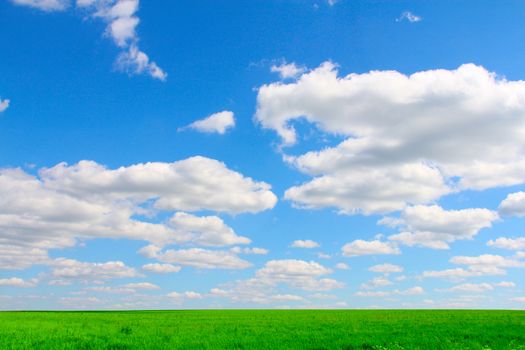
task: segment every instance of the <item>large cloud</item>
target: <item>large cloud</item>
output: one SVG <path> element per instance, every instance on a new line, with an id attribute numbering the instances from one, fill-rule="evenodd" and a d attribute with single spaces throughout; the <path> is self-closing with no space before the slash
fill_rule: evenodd
<path id="1" fill-rule="evenodd" d="M 223 163 L 203 157 L 195 157 L 172 163 L 155 163 L 139 164 L 112 170 L 93 162 L 83 161 L 71 166 L 63 163 L 48 169 L 41 169 L 38 176 L 31 175 L 20 169 L 0 169 L 0 260 L 2 268 L 24 268 L 36 263 L 47 263 L 47 250 L 74 246 L 77 240 L 101 237 L 114 238 L 126 238 L 151 242 L 159 246 L 175 243 L 211 246 L 220 246 L 250 243 L 249 239 L 238 235 L 217 216 L 207 216 L 201 217 L 182 212 L 175 212 L 166 220 L 155 219 L 158 213 L 185 210 L 195 211 L 210 210 L 235 214 L 245 212 L 257 212 L 274 207 L 276 198 L 267 184 L 255 181 L 229 169 Z"/>
<path id="2" fill-rule="evenodd" d="M 347 139 L 336 146 L 296 156 L 285 156 L 286 160 L 314 179 L 304 184 L 290 188 L 284 196 L 298 205 L 312 208 L 335 207 L 346 213 L 360 212 L 369 213 L 394 211 L 404 208 L 406 204 L 419 204 L 433 201 L 450 192 L 467 189 L 481 189 L 525 183 L 525 82 L 505 80 L 479 66 L 467 63 L 455 70 L 432 70 L 419 72 L 408 76 L 395 71 L 376 71 L 339 77 L 335 64 L 327 62 L 318 68 L 304 74 L 296 81 L 286 84 L 280 82 L 262 86 L 258 91 L 256 119 L 263 127 L 275 130 L 281 137 L 285 145 L 293 145 L 298 139 L 292 123 L 302 118 L 329 134 L 342 136 Z"/>
<path id="3" fill-rule="evenodd" d="M 389 239 L 411 246 L 415 245 L 438 249 L 449 249 L 448 243 L 457 240 L 468 239 L 472 239 L 481 229 L 491 227 L 493 221 L 498 220 L 498 214 L 490 210 L 477 208 L 473 209 L 453 210 L 445 210 L 438 205 L 429 206 L 417 205 L 419 206 L 408 207 L 403 210 L 400 219 L 386 218 L 379 222 L 402 227 L 403 232 L 390 236 Z"/>

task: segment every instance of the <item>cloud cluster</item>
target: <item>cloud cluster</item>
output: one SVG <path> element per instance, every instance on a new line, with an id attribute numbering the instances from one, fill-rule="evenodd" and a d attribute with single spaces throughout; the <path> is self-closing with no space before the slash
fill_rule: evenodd
<path id="1" fill-rule="evenodd" d="M 400 219 L 386 218 L 380 221 L 381 224 L 385 224 L 396 227 L 400 227 L 404 230 L 397 234 L 389 236 L 390 240 L 397 241 L 409 246 L 414 246 L 414 245 L 437 249 L 449 249 L 448 243 L 458 240 L 471 239 L 482 229 L 491 227 L 492 223 L 499 218 L 497 213 L 487 209 L 481 209 L 445 210 L 437 205 L 427 206 L 419 205 L 405 208 L 402 212 Z"/>
<path id="2" fill-rule="evenodd" d="M 292 242 L 291 247 L 296 248 L 304 248 L 309 249 L 316 248 L 320 246 L 319 243 L 316 242 L 312 240 L 294 240 L 296 241 Z"/>
<path id="3" fill-rule="evenodd" d="M 139 0 L 76 0 L 76 5 L 77 9 L 87 11 L 94 18 L 99 18 L 103 20 L 107 23 L 106 33 L 122 51 L 117 58 L 116 65 L 118 69 L 133 74 L 141 74 L 145 73 L 156 79 L 163 81 L 167 79 L 167 73 L 162 70 L 157 64 L 149 59 L 148 55 L 139 49 L 138 44 L 139 39 L 136 32 L 136 28 L 141 20 L 136 16 L 139 6 Z M 32 7 L 46 12 L 57 11 L 63 11 L 69 8 L 71 4 L 69 0 L 12 0 L 14 4 Z"/>
<path id="4" fill-rule="evenodd" d="M 51 168 L 40 169 L 37 176 L 29 174 L 18 168 L 0 169 L 0 266 L 5 269 L 25 268 L 35 264 L 48 262 L 47 250 L 74 246 L 79 239 L 104 238 L 125 238 L 151 242 L 160 247 L 173 243 L 209 246 L 220 246 L 250 243 L 249 239 L 238 235 L 217 216 L 197 216 L 177 210 L 193 211 L 210 210 L 235 214 L 245 212 L 257 212 L 274 207 L 277 199 L 267 184 L 255 181 L 229 169 L 222 163 L 212 159 L 201 157 L 194 157 L 172 163 L 152 163 L 138 164 L 113 170 L 91 161 L 82 161 L 69 167 L 65 162 Z M 155 218 L 159 213 L 176 211 L 167 220 L 160 220 Z"/>
<path id="5" fill-rule="evenodd" d="M 475 64 L 465 64 L 454 70 L 429 70 L 407 75 L 394 71 L 376 71 L 339 77 L 337 68 L 332 62 L 326 62 L 316 69 L 305 73 L 295 81 L 288 83 L 279 82 L 261 86 L 258 91 L 255 119 L 264 127 L 275 130 L 287 146 L 297 142 L 297 134 L 293 123 L 303 119 L 329 135 L 341 136 L 346 139 L 336 146 L 295 156 L 285 154 L 285 160 L 313 179 L 287 190 L 284 197 L 300 207 L 314 208 L 333 207 L 344 213 L 382 213 L 401 210 L 408 204 L 417 205 L 434 201 L 448 193 L 469 189 L 483 189 L 525 183 L 525 81 L 508 81 Z"/>
<path id="6" fill-rule="evenodd" d="M 379 240 L 367 241 L 359 239 L 344 245 L 341 250 L 344 256 L 351 257 L 366 255 L 385 255 L 392 254 L 396 255 L 401 253 L 398 247 L 394 243 L 388 242 L 384 242 Z"/>

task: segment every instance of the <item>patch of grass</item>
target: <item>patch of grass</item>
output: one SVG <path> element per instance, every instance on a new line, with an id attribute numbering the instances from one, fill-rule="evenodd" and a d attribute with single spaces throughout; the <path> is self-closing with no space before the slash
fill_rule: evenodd
<path id="1" fill-rule="evenodd" d="M 140 311 L 118 312 L 0 312 L 0 349 L 112 349 L 116 350 L 133 349 L 251 349 L 365 350 L 382 350 L 419 349 L 423 350 L 458 349 L 482 350 L 494 349 L 525 350 L 525 311 L 378 310 L 209 310 L 205 311 Z"/>

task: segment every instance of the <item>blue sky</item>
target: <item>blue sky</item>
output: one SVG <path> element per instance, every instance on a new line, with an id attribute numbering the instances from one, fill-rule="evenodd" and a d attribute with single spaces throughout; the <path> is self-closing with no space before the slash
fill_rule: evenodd
<path id="1" fill-rule="evenodd" d="M 225 1 L 51 0 L 6 0 L 0 2 L 0 268 L 0 309 L 324 308 L 524 308 L 525 237 L 522 229 L 525 215 L 525 54 L 522 1 L 507 1 L 504 7 L 491 1 L 363 1 L 353 0 Z"/>

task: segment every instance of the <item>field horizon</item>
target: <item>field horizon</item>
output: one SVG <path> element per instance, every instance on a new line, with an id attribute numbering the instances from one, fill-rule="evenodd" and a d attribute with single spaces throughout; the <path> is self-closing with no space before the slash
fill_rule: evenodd
<path id="1" fill-rule="evenodd" d="M 80 311 L 5 311 L 0 313 L 0 348 L 5 349 L 232 349 L 398 349 L 525 349 L 525 311 L 515 310 L 335 310 L 318 309 L 314 310 L 216 309 L 212 310 L 176 310 L 138 311 L 134 310 L 118 311 L 102 310 Z"/>

